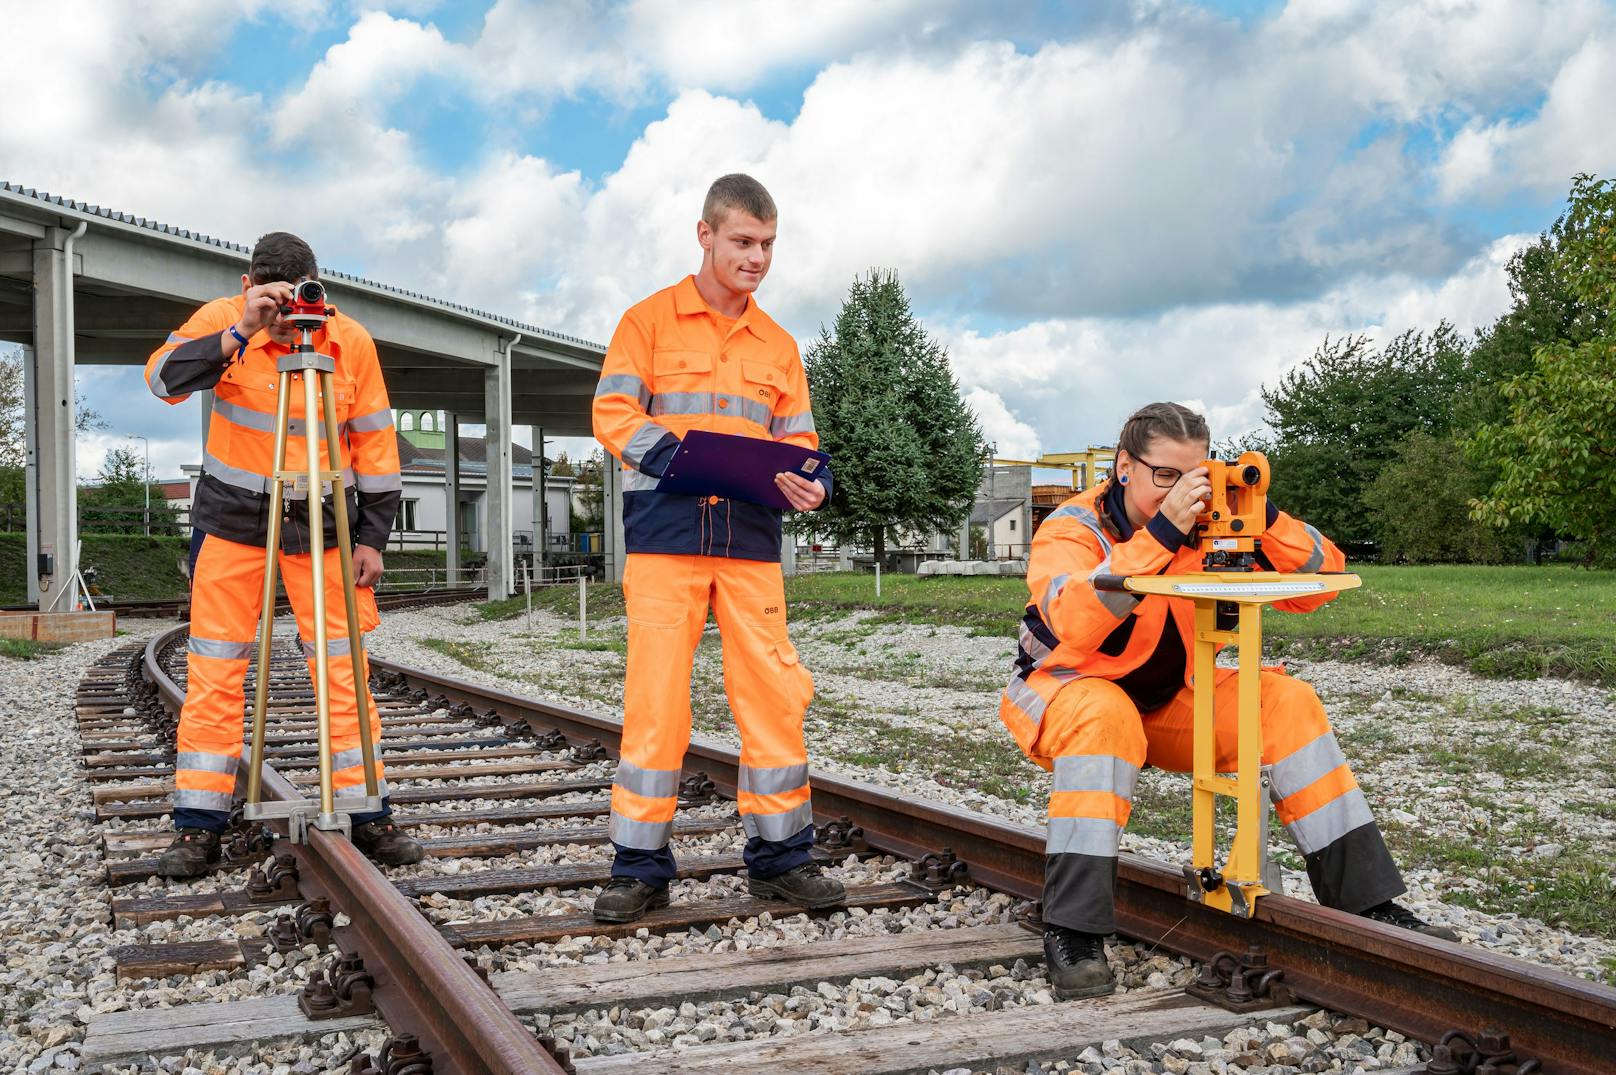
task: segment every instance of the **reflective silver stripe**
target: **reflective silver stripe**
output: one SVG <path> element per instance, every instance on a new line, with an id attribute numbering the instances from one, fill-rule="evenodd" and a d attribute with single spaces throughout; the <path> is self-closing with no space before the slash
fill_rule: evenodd
<path id="1" fill-rule="evenodd" d="M 246 407 L 221 398 L 215 400 L 213 412 L 224 417 L 236 425 L 264 432 L 274 432 L 275 415 Z"/>
<path id="2" fill-rule="evenodd" d="M 1144 596 L 1127 591 L 1103 590 L 1096 587 L 1094 592 L 1101 605 L 1117 619 L 1123 619 L 1134 610 Z M 1111 573 L 1111 558 L 1109 552 L 1105 558 L 1088 577 L 1090 584 L 1098 575 Z"/>
<path id="3" fill-rule="evenodd" d="M 744 831 L 748 837 L 759 837 L 768 841 L 784 841 L 811 825 L 812 821 L 811 802 L 806 802 L 787 811 L 771 814 L 743 813 L 741 818 Z"/>
<path id="4" fill-rule="evenodd" d="M 805 786 L 808 780 L 808 767 L 807 762 L 780 767 L 756 768 L 744 764 L 740 766 L 736 791 L 760 795 L 774 795 L 793 791 Z"/>
<path id="5" fill-rule="evenodd" d="M 744 418 L 766 427 L 770 425 L 772 412 L 768 406 L 739 395 L 727 393 L 686 392 L 682 393 L 660 393 L 652 396 L 647 409 L 652 416 L 717 414 Z"/>
<path id="6" fill-rule="evenodd" d="M 1066 681 L 1082 677 L 1083 673 L 1077 668 L 1061 665 L 1053 665 L 1039 670 L 1059 680 Z"/>
<path id="7" fill-rule="evenodd" d="M 774 417 L 769 423 L 771 436 L 777 438 L 816 431 L 815 423 L 811 412 L 804 412 L 800 414 Z"/>
<path id="8" fill-rule="evenodd" d="M 622 472 L 622 487 L 624 492 L 656 490 L 660 479 L 632 469 Z"/>
<path id="9" fill-rule="evenodd" d="M 614 812 L 610 816 L 608 837 L 614 844 L 641 850 L 659 850 L 667 845 L 673 822 L 648 822 L 634 820 Z"/>
<path id="10" fill-rule="evenodd" d="M 1287 828 L 1303 854 L 1311 854 L 1321 850 L 1353 830 L 1374 821 L 1361 788 L 1354 789 L 1289 824 Z"/>
<path id="11" fill-rule="evenodd" d="M 217 792 L 188 789 L 176 789 L 173 794 L 172 803 L 175 808 L 186 808 L 227 812 L 232 809 L 234 802 L 234 794 L 230 792 Z"/>
<path id="12" fill-rule="evenodd" d="M 1036 664 L 1047 658 L 1053 652 L 1045 644 L 1041 642 L 1033 632 L 1024 623 L 1020 626 L 1019 645 Z"/>
<path id="13" fill-rule="evenodd" d="M 1071 577 L 1067 574 L 1062 574 L 1054 577 L 1047 586 L 1043 597 L 1039 604 L 1040 615 L 1047 625 L 1050 619 L 1049 606 L 1058 594 L 1061 588 Z"/>
<path id="14" fill-rule="evenodd" d="M 335 796 L 341 798 L 361 798 L 366 796 L 366 789 L 363 782 L 356 785 L 334 789 Z M 390 795 L 390 789 L 385 779 L 379 779 L 377 783 L 379 797 L 384 797 Z"/>
<path id="15" fill-rule="evenodd" d="M 291 483 L 287 483 L 283 492 L 284 499 L 291 501 L 304 501 L 308 499 L 306 490 L 296 489 Z M 344 479 L 344 488 L 353 488 L 355 480 L 354 471 L 350 468 L 344 468 L 342 472 Z M 325 491 L 322 495 L 329 496 L 329 492 Z"/>
<path id="16" fill-rule="evenodd" d="M 1276 802 L 1299 792 L 1330 772 L 1346 763 L 1346 759 L 1333 732 L 1327 732 L 1270 767 L 1270 796 Z"/>
<path id="17" fill-rule="evenodd" d="M 634 794 L 648 798 L 671 798 L 677 795 L 680 770 L 659 770 L 642 768 L 625 761 L 619 760 L 614 778 L 614 785 Z"/>
<path id="18" fill-rule="evenodd" d="M 171 332 L 168 336 L 165 344 L 187 343 L 192 342 L 195 338 L 182 336 L 176 332 Z"/>
<path id="19" fill-rule="evenodd" d="M 1320 569 L 1324 562 L 1324 541 L 1321 533 L 1312 525 L 1304 523 L 1304 529 L 1312 541 L 1312 551 L 1299 570 L 1304 573 L 1314 572 Z"/>
<path id="20" fill-rule="evenodd" d="M 1110 792 L 1131 802 L 1139 771 L 1138 767 L 1119 757 L 1108 755 L 1059 756 L 1055 759 L 1053 792 L 1087 792 L 1091 791 Z"/>
<path id="21" fill-rule="evenodd" d="M 355 747 L 334 754 L 332 761 L 334 769 L 344 769 L 362 765 L 363 759 L 362 748 Z M 378 766 L 380 764 L 380 748 L 378 744 L 376 753 Z"/>
<path id="22" fill-rule="evenodd" d="M 238 642 L 200 638 L 194 635 L 189 637 L 187 647 L 189 652 L 201 656 L 220 659 L 229 659 L 246 660 L 252 657 L 256 648 L 256 641 Z"/>
<path id="23" fill-rule="evenodd" d="M 163 381 L 162 375 L 168 361 L 174 353 L 170 351 L 159 358 L 153 368 L 149 382 L 153 393 L 160 397 L 168 397 L 174 394 Z"/>
<path id="24" fill-rule="evenodd" d="M 385 408 L 357 417 L 350 417 L 344 425 L 350 430 L 357 432 L 374 432 L 386 430 L 393 426 L 393 415 L 390 409 Z"/>
<path id="25" fill-rule="evenodd" d="M 645 454 L 657 445 L 670 431 L 654 422 L 646 421 L 631 437 L 624 447 L 622 453 L 623 460 L 635 468 L 639 467 Z"/>
<path id="26" fill-rule="evenodd" d="M 226 484 L 257 493 L 268 493 L 271 486 L 271 478 L 242 468 L 232 467 L 205 450 L 204 455 L 204 473 Z"/>
<path id="27" fill-rule="evenodd" d="M 181 752 L 176 754 L 174 766 L 175 770 L 188 770 L 232 774 L 237 771 L 240 760 L 239 756 L 220 755 L 202 752 Z"/>
<path id="28" fill-rule="evenodd" d="M 632 375 L 619 374 L 602 376 L 593 395 L 597 399 L 609 395 L 623 395 L 636 398 L 641 408 L 645 408 L 651 397 L 651 393 L 642 379 Z"/>
<path id="29" fill-rule="evenodd" d="M 1023 680 L 1015 677 L 1005 689 L 1005 695 L 1010 701 L 1021 709 L 1035 722 L 1039 722 L 1047 704 L 1039 694 Z"/>
<path id="30" fill-rule="evenodd" d="M 352 653 L 350 640 L 346 634 L 328 638 L 327 645 L 327 656 L 348 656 Z M 300 643 L 305 659 L 313 659 L 315 655 L 315 643 L 300 638 Z"/>
<path id="31" fill-rule="evenodd" d="M 1046 854 L 1076 854 L 1112 858 L 1117 857 L 1121 827 L 1109 819 L 1072 817 L 1049 818 L 1046 839 Z"/>
<path id="32" fill-rule="evenodd" d="M 360 492 L 364 493 L 398 491 L 402 490 L 402 479 L 400 471 L 382 474 L 369 474 L 355 471 L 351 480 Z M 345 479 L 348 475 L 348 471 L 344 470 Z"/>
<path id="33" fill-rule="evenodd" d="M 1104 532 L 1097 515 L 1091 510 L 1079 505 L 1068 505 L 1058 509 L 1047 518 L 1046 522 L 1065 517 L 1076 518 L 1091 530 L 1099 539 L 1106 554 L 1110 554 L 1112 546 L 1110 540 Z"/>

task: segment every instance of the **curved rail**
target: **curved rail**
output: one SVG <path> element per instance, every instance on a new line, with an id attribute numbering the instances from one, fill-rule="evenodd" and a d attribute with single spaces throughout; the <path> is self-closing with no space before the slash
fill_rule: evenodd
<path id="1" fill-rule="evenodd" d="M 293 847 L 299 868 L 299 886 L 305 898 L 325 896 L 352 920 L 333 934 L 343 949 L 360 952 L 376 981 L 375 1004 L 394 1031 L 414 1033 L 439 1063 L 437 1071 L 510 1075 L 563 1075 L 563 1069 L 491 989 L 404 896 L 345 837 L 310 828 L 309 844 Z M 146 647 L 142 674 L 155 686 L 165 707 L 177 715 L 185 697 L 161 665 L 161 653 L 188 630 L 183 624 L 154 638 Z M 292 784 L 266 764 L 263 781 L 266 796 L 281 801 L 303 797 Z M 285 822 L 275 822 L 276 829 L 285 836 Z"/>
<path id="2" fill-rule="evenodd" d="M 1548 1072 L 1596 1075 L 1616 1069 L 1616 989 L 1489 952 L 1445 942 L 1297 899 L 1272 894 L 1261 900 L 1255 919 L 1240 919 L 1187 900 L 1181 868 L 1125 853 L 1118 869 L 1117 916 L 1120 932 L 1197 960 L 1260 945 L 1297 995 L 1327 1008 L 1354 1014 L 1424 1042 L 1436 1043 L 1451 1029 L 1473 1033 L 1489 1026 L 1505 1031 L 1517 1052 L 1539 1058 Z M 981 884 L 1032 900 L 1042 896 L 1044 869 L 1044 831 L 943 805 L 906 799 L 887 789 L 816 771 L 811 776 L 816 823 L 848 818 L 876 850 L 913 859 L 950 847 Z M 615 757 L 621 720 L 495 689 L 372 657 L 371 670 L 401 676 L 408 684 L 545 728 L 556 728 L 573 741 L 600 740 Z M 686 771 L 702 770 L 729 798 L 735 796 L 740 758 L 735 751 L 692 740 L 685 763 Z"/>

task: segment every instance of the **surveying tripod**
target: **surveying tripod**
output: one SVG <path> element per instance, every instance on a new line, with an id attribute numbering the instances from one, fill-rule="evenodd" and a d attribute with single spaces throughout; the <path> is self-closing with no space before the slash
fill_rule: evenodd
<path id="1" fill-rule="evenodd" d="M 1258 897 L 1282 890 L 1268 854 L 1269 806 L 1267 774 L 1262 771 L 1263 746 L 1260 693 L 1263 604 L 1356 588 L 1362 580 L 1348 573 L 1284 573 L 1258 570 L 1257 556 L 1266 522 L 1269 464 L 1261 453 L 1247 452 L 1236 462 L 1207 461 L 1213 497 L 1197 523 L 1203 566 L 1202 572 L 1173 575 L 1095 576 L 1095 588 L 1191 599 L 1195 606 L 1193 688 L 1192 865 L 1184 868 L 1189 898 L 1240 917 L 1252 917 Z M 1216 762 L 1216 722 L 1232 715 L 1214 713 L 1215 657 L 1219 644 L 1238 644 L 1237 764 L 1234 778 L 1218 775 Z M 1236 828 L 1225 863 L 1218 866 L 1215 825 L 1217 798 L 1228 797 L 1236 801 Z"/>
<path id="2" fill-rule="evenodd" d="M 283 318 L 299 332 L 299 343 L 277 363 L 279 377 L 262 606 L 252 720 L 245 819 L 285 818 L 291 842 L 306 843 L 308 826 L 351 834 L 350 816 L 382 810 L 358 612 L 346 496 L 332 383 L 334 359 L 316 352 L 312 337 L 332 312 L 325 304 L 325 291 L 318 281 L 306 280 L 296 285 L 291 306 L 282 308 Z M 275 803 L 260 802 L 277 577 L 277 561 L 287 482 L 307 496 L 314 630 L 315 691 L 320 791 L 318 804 L 305 798 Z M 336 808 L 333 775 L 325 580 L 323 501 L 328 482 L 333 502 L 337 548 L 346 612 L 347 634 L 353 669 L 365 792 L 364 798 L 346 798 L 342 810 Z M 305 456 L 298 470 L 287 465 L 292 381 L 302 380 Z M 321 468 L 320 452 L 322 430 L 329 467 Z"/>

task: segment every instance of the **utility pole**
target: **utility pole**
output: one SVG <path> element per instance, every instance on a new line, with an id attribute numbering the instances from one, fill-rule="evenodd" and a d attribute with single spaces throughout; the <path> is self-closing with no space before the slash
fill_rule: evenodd
<path id="1" fill-rule="evenodd" d="M 151 474 L 149 460 L 149 439 L 144 435 L 134 434 L 133 438 L 142 440 L 144 448 L 143 483 L 144 500 L 143 529 L 145 536 L 150 536 L 150 483 Z"/>

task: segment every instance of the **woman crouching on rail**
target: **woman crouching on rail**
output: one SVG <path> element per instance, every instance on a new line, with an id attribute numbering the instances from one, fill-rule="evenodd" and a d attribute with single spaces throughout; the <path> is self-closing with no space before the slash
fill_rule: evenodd
<path id="1" fill-rule="evenodd" d="M 1052 772 L 1043 902 L 1044 948 L 1054 993 L 1063 999 L 1112 993 L 1116 982 L 1105 958 L 1104 941 L 1114 930 L 1114 894 L 1120 833 L 1127 821 L 1139 768 L 1192 771 L 1194 605 L 1190 599 L 1097 590 L 1090 581 L 1097 575 L 1182 574 L 1202 569 L 1192 532 L 1212 488 L 1204 465 L 1211 438 L 1204 418 L 1177 403 L 1153 403 L 1131 415 L 1120 434 L 1113 478 L 1067 500 L 1036 531 L 1028 569 L 1029 600 L 1021 626 L 1017 669 L 1002 697 L 1000 715 L 1029 759 Z M 1262 763 L 1270 768 L 1271 796 L 1281 820 L 1303 854 L 1319 903 L 1452 941 L 1453 931 L 1429 925 L 1393 900 L 1407 891 L 1312 687 L 1274 669 L 1261 672 Z M 1260 554 L 1263 568 L 1285 572 L 1341 571 L 1346 560 L 1338 548 L 1313 527 L 1270 505 Z M 1221 721 L 1216 733 L 1217 771 L 1236 772 L 1235 721 Z M 1233 713 L 1237 706 L 1236 671 L 1220 667 L 1214 692 L 1217 711 Z M 1276 602 L 1284 611 L 1309 612 L 1334 596 L 1330 594 Z"/>

